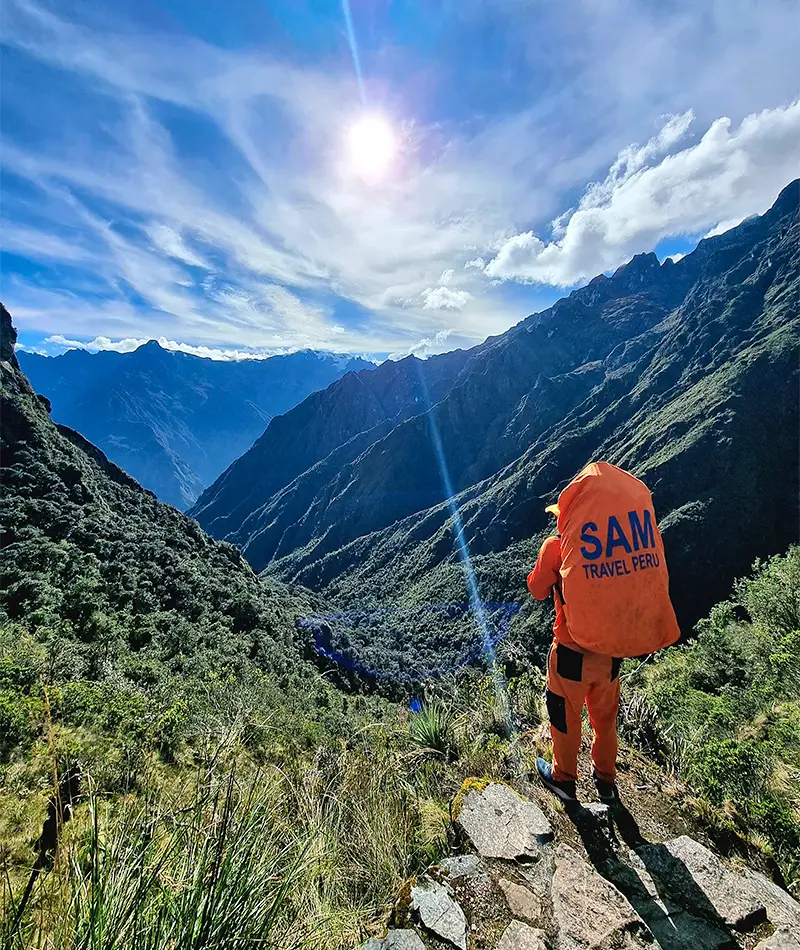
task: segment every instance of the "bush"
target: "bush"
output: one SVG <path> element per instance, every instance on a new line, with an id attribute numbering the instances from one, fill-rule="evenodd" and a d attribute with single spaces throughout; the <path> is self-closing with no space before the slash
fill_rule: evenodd
<path id="1" fill-rule="evenodd" d="M 628 724 L 629 734 L 636 734 L 649 751 L 655 751 L 710 800 L 738 817 L 741 832 L 766 841 L 790 881 L 800 878 L 800 547 L 792 547 L 786 555 L 755 563 L 753 575 L 737 582 L 732 600 L 716 606 L 707 618 L 697 623 L 697 638 L 688 645 L 672 648 L 628 682 L 622 705 L 638 713 L 640 722 Z"/>
<path id="2" fill-rule="evenodd" d="M 41 710 L 41 703 L 35 699 L 20 692 L 6 689 L 0 689 L 0 764 L 9 762 L 13 752 L 19 747 L 24 749 L 32 743 L 38 731 L 37 720 Z"/>

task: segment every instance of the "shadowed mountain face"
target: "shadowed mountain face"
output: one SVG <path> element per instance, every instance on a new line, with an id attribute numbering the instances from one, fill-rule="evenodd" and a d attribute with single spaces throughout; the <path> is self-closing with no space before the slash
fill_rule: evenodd
<path id="1" fill-rule="evenodd" d="M 39 638 L 52 637 L 54 662 L 65 677 L 105 677 L 110 669 L 150 688 L 166 674 L 188 675 L 226 668 L 243 670 L 254 663 L 269 671 L 299 670 L 302 645 L 298 641 L 293 617 L 309 610 L 306 594 L 257 578 L 238 551 L 205 535 L 194 521 L 154 497 L 76 431 L 51 421 L 47 399 L 35 393 L 19 367 L 14 351 L 16 335 L 7 310 L 0 303 L 0 481 L 0 615 L 4 623 L 28 624 Z"/>
<path id="2" fill-rule="evenodd" d="M 255 445 L 203 494 L 191 513 L 213 534 L 237 543 L 257 570 L 266 568 L 334 595 L 343 604 L 465 599 L 463 572 L 459 566 L 452 508 L 444 500 L 454 492 L 477 571 L 482 595 L 494 600 L 521 600 L 538 538 L 549 526 L 543 508 L 589 459 L 606 458 L 642 476 L 652 489 L 663 528 L 677 610 L 685 628 L 726 594 L 734 577 L 745 572 L 755 557 L 781 551 L 798 536 L 798 346 L 800 342 L 800 260 L 799 183 L 784 189 L 771 211 L 701 245 L 678 263 L 640 254 L 610 277 L 601 276 L 552 307 L 471 351 L 420 361 L 409 359 L 342 380 L 271 423 Z"/>
<path id="3" fill-rule="evenodd" d="M 253 443 L 273 417 L 292 408 L 311 393 L 324 388 L 347 372 L 371 369 L 373 364 L 351 357 L 305 351 L 263 360 L 221 362 L 163 349 L 154 340 L 129 353 L 70 351 L 54 359 L 20 351 L 19 362 L 36 390 L 51 399 L 54 419 L 79 431 L 157 496 L 181 509 L 193 503 L 202 490 Z"/>

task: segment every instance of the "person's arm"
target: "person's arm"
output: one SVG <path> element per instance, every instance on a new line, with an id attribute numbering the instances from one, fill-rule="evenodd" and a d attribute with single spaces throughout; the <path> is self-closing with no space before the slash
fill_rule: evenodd
<path id="1" fill-rule="evenodd" d="M 550 537 L 543 543 L 534 569 L 527 578 L 528 589 L 533 597 L 538 600 L 545 600 L 558 580 L 561 563 L 561 550 L 560 537 Z"/>

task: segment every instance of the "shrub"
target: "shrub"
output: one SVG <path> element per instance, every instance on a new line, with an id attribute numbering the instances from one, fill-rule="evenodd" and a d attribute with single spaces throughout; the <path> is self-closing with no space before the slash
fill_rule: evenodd
<path id="1" fill-rule="evenodd" d="M 716 606 L 707 618 L 698 623 L 695 641 L 666 651 L 626 684 L 622 708 L 633 714 L 623 718 L 623 729 L 649 751 L 655 752 L 713 802 L 739 816 L 740 830 L 753 838 L 766 841 L 789 880 L 800 877 L 800 643 L 800 547 L 792 547 L 786 555 L 755 563 L 753 575 L 736 582 L 733 600 Z"/>

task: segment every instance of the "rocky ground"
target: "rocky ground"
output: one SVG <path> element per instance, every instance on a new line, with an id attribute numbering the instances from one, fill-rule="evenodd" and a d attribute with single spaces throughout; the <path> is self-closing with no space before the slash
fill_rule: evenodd
<path id="1" fill-rule="evenodd" d="M 623 802 L 610 807 L 594 802 L 564 808 L 538 786 L 522 780 L 513 788 L 505 784 L 468 780 L 453 804 L 453 818 L 458 831 L 458 851 L 403 887 L 385 933 L 366 942 L 361 950 L 563 950 L 737 950 L 800 950 L 800 903 L 768 877 L 739 861 L 725 860 L 696 836 L 697 830 L 681 808 L 680 790 L 666 788 L 662 773 L 648 774 L 647 763 L 634 757 L 625 761 L 619 778 Z M 584 801 L 590 790 L 582 787 Z"/>

